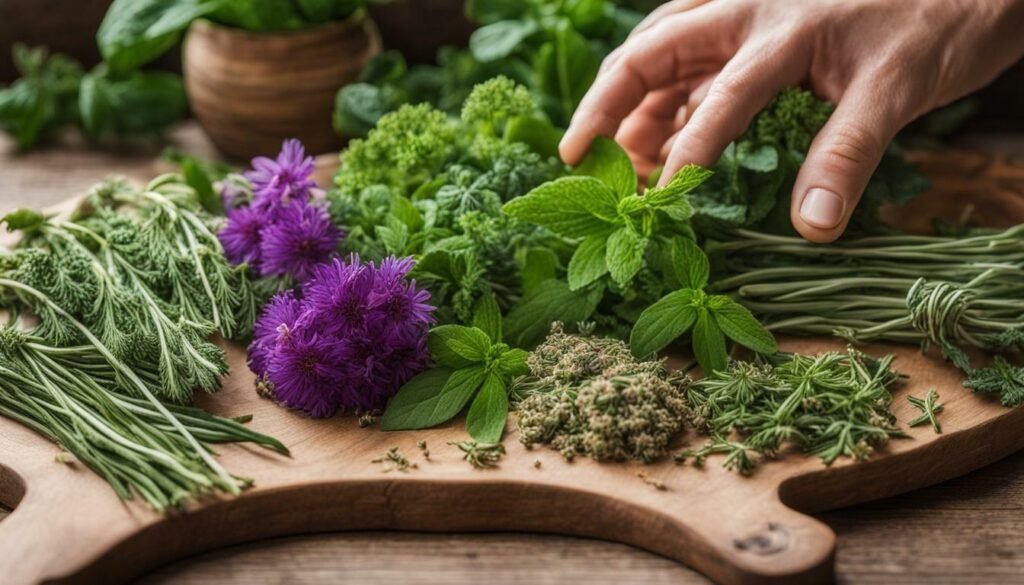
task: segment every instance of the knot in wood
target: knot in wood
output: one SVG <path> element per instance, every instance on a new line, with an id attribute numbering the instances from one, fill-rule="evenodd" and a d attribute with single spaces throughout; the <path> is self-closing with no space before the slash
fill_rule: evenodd
<path id="1" fill-rule="evenodd" d="M 745 537 L 734 539 L 734 546 L 737 550 L 763 556 L 778 554 L 788 548 L 790 538 L 788 530 L 776 523 L 770 521 L 765 528 L 760 529 Z"/>

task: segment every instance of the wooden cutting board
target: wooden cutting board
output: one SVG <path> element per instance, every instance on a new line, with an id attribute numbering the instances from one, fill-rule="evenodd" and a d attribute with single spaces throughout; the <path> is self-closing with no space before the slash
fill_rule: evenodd
<path id="1" fill-rule="evenodd" d="M 352 416 L 313 421 L 256 396 L 242 347 L 228 347 L 232 371 L 221 392 L 201 399 L 200 405 L 226 417 L 253 413 L 252 428 L 279 438 L 293 451 L 290 458 L 243 446 L 220 447 L 221 462 L 233 473 L 254 478 L 257 486 L 242 496 L 205 501 L 184 514 L 160 518 L 138 503 L 122 503 L 101 479 L 82 466 L 56 463 L 57 447 L 14 422 L 0 418 L 0 502 L 16 509 L 0 526 L 0 583 L 118 583 L 171 560 L 215 548 L 269 537 L 337 530 L 530 531 L 594 537 L 627 543 L 676 559 L 723 583 L 806 583 L 830 581 L 834 574 L 835 534 L 807 513 L 851 505 L 927 486 L 968 472 L 1024 448 L 1024 408 L 1009 409 L 961 387 L 959 371 L 910 347 L 874 345 L 865 348 L 872 353 L 896 352 L 896 367 L 911 378 L 896 394 L 892 409 L 903 424 L 916 414 L 904 397 L 936 388 L 946 406 L 940 417 L 944 433 L 936 436 L 928 425 L 908 430 L 910 439 L 896 440 L 866 463 L 843 460 L 828 468 L 815 458 L 791 457 L 765 464 L 750 478 L 724 470 L 713 457 L 703 469 L 666 462 L 651 465 L 598 463 L 582 458 L 570 464 L 549 449 L 525 450 L 518 442 L 513 414 L 505 442 L 508 452 L 498 469 L 476 470 L 447 442 L 466 438 L 461 419 L 433 430 L 390 433 L 360 428 Z M 1024 165 L 967 151 L 919 157 L 938 185 L 929 198 L 891 212 L 902 224 L 917 227 L 936 213 L 955 221 L 970 204 L 976 217 L 989 224 L 1003 226 L 1024 221 Z M 419 466 L 415 470 L 385 472 L 383 466 L 370 461 L 396 446 Z M 783 339 L 782 349 L 811 353 L 843 347 L 834 339 Z M 662 492 L 637 477 L 640 472 L 668 487 Z M 415 443 L 425 439 L 432 455 L 427 462 Z M 704 438 L 689 432 L 682 440 L 698 446 Z"/>

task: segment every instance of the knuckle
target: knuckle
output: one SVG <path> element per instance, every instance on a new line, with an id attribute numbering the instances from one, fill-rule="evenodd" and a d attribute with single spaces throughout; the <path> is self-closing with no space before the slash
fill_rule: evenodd
<path id="1" fill-rule="evenodd" d="M 822 154 L 824 167 L 827 172 L 844 172 L 853 169 L 876 164 L 886 144 L 864 125 L 851 123 L 840 126 L 832 132 Z"/>

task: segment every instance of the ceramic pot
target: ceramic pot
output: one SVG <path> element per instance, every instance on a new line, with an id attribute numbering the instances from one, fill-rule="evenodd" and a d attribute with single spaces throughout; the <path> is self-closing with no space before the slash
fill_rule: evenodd
<path id="1" fill-rule="evenodd" d="M 379 36 L 372 22 L 362 14 L 352 18 L 294 32 L 271 34 L 259 34 L 200 20 L 190 26 L 183 45 L 183 70 L 190 107 L 213 143 L 227 156 L 236 159 L 246 159 L 259 155 L 271 156 L 279 150 L 283 139 L 294 137 L 300 139 L 311 154 L 336 151 L 344 142 L 333 130 L 331 121 L 335 95 L 341 87 L 356 80 L 365 63 L 380 51 Z"/>

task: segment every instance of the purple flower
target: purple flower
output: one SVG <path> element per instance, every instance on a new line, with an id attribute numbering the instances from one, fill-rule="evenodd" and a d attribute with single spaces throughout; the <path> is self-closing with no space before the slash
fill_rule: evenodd
<path id="1" fill-rule="evenodd" d="M 397 389 L 428 365 L 427 335 L 435 308 L 429 304 L 430 294 L 406 278 L 413 265 L 411 258 L 388 258 L 378 265 L 363 262 L 353 254 L 346 260 L 336 259 L 310 269 L 311 278 L 303 285 L 301 300 L 291 293 L 281 293 L 272 300 L 255 326 L 249 361 L 254 371 L 272 382 L 278 399 L 284 404 L 305 410 L 315 416 L 327 416 L 339 408 L 364 411 L 380 410 Z"/>
<path id="2" fill-rule="evenodd" d="M 340 344 L 335 340 L 323 337 L 298 323 L 294 328 L 282 327 L 273 353 L 270 357 L 266 372 L 267 379 L 272 383 L 276 397 L 283 405 L 305 411 L 314 418 L 328 417 L 338 409 L 339 403 L 335 396 L 337 388 L 344 383 L 344 371 Z"/>
<path id="3" fill-rule="evenodd" d="M 328 260 L 335 250 L 342 234 L 335 226 L 324 209 L 304 203 L 295 203 L 281 208 L 277 218 L 263 229 L 260 249 L 261 261 L 261 273 L 266 276 L 277 276 L 290 275 L 300 283 L 311 276 L 315 266 Z"/>
<path id="4" fill-rule="evenodd" d="M 253 340 L 249 347 L 248 354 L 248 364 L 254 372 L 263 373 L 267 371 L 268 362 L 273 352 L 280 333 L 294 328 L 301 315 L 302 310 L 301 303 L 296 299 L 291 291 L 277 293 L 264 308 L 262 313 L 255 323 L 253 330 Z"/>
<path id="5" fill-rule="evenodd" d="M 253 207 L 263 212 L 267 212 L 279 204 L 287 204 L 294 200 L 307 201 L 311 190 L 317 185 L 310 177 L 315 168 L 313 156 L 307 157 L 301 142 L 295 138 L 283 141 L 282 149 L 275 160 L 265 157 L 256 157 L 251 162 L 253 169 L 243 175 L 252 183 L 254 194 Z"/>
<path id="6" fill-rule="evenodd" d="M 260 255 L 261 233 L 264 227 L 264 217 L 249 207 L 240 207 L 229 212 L 227 216 L 227 223 L 218 235 L 223 246 L 227 259 L 233 264 L 248 263 L 252 268 L 254 274 L 259 274 L 260 268 Z"/>

